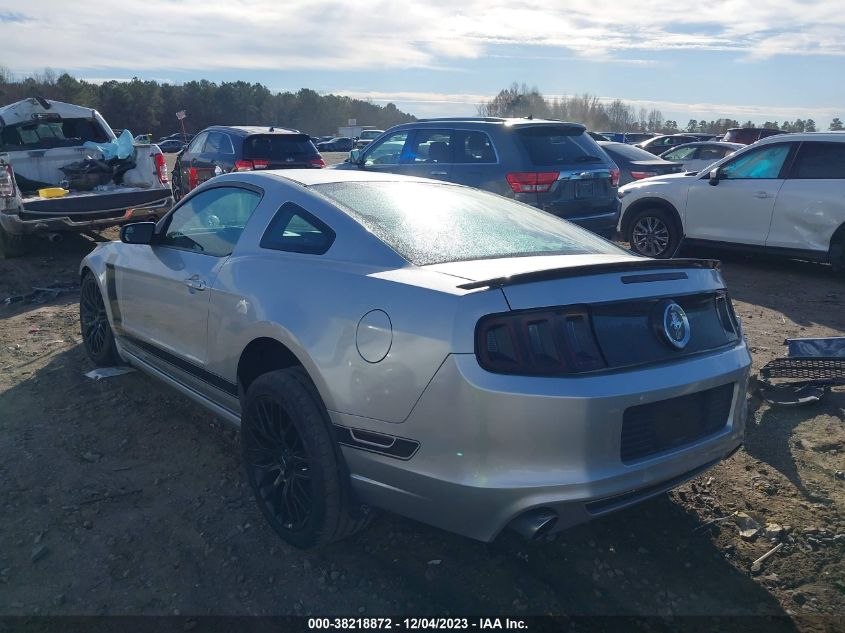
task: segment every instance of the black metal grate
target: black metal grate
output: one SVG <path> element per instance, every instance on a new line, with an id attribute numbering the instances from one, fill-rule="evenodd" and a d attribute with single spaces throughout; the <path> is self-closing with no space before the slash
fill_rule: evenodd
<path id="1" fill-rule="evenodd" d="M 761 369 L 760 374 L 763 379 L 780 378 L 787 378 L 811 380 L 838 379 L 845 379 L 845 357 L 838 357 L 826 358 L 822 357 L 802 358 L 777 358 L 768 363 Z"/>
<path id="2" fill-rule="evenodd" d="M 630 463 L 654 454 L 686 445 L 719 431 L 727 424 L 733 399 L 734 383 L 687 395 L 629 408 L 623 414 L 620 456 L 623 463 Z"/>

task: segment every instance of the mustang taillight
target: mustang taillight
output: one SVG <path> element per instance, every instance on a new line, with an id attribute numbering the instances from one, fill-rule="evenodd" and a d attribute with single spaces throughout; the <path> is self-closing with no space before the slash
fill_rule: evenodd
<path id="1" fill-rule="evenodd" d="M 574 374 L 602 369 L 607 366 L 596 341 L 589 314 L 584 307 L 533 310 L 484 316 L 476 326 L 475 350 L 480 365 L 486 370 L 497 373 L 525 375 L 559 375 Z"/>
<path id="2" fill-rule="evenodd" d="M 13 197 L 15 194 L 15 183 L 12 165 L 4 165 L 0 167 L 0 197 Z"/>
<path id="3" fill-rule="evenodd" d="M 738 338 L 742 337 L 742 331 L 741 322 L 739 318 L 736 314 L 730 297 L 726 293 L 716 295 L 716 310 L 723 327 L 727 334 L 732 338 Z"/>

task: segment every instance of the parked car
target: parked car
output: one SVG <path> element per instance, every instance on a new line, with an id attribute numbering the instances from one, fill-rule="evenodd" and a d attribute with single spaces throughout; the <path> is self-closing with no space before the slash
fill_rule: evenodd
<path id="1" fill-rule="evenodd" d="M 752 144 L 761 139 L 777 135 L 784 134 L 784 132 L 775 128 L 732 128 L 727 131 L 722 140 L 726 142 L 730 142 L 744 144 Z"/>
<path id="2" fill-rule="evenodd" d="M 97 366 L 126 362 L 169 384 L 240 429 L 242 458 L 254 497 L 271 527 L 292 546 L 309 549 L 346 536 L 365 526 L 375 507 L 487 542 L 509 527 L 528 537 L 539 537 L 631 505 L 680 485 L 738 450 L 743 440 L 750 358 L 716 262 L 701 260 L 658 261 L 640 258 L 573 225 L 501 196 L 453 184 L 365 171 L 291 170 L 226 174 L 192 192 L 160 222 L 124 226 L 120 241 L 100 245 L 82 260 L 80 314 L 85 350 Z"/>
<path id="3" fill-rule="evenodd" d="M 721 140 L 722 135 L 718 134 L 705 133 L 687 132 L 683 132 L 683 135 L 692 137 L 699 141 Z"/>
<path id="4" fill-rule="evenodd" d="M 184 133 L 179 132 L 160 138 L 158 142 L 161 143 L 170 140 L 177 140 L 185 144 L 189 142 L 194 138 L 194 134 L 187 133 L 183 134 Z"/>
<path id="5" fill-rule="evenodd" d="M 698 172 L 708 167 L 717 161 L 746 146 L 736 143 L 729 143 L 714 141 L 706 141 L 704 142 L 694 142 L 678 146 L 660 155 L 662 159 L 682 164 L 684 171 L 691 171 Z"/>
<path id="6" fill-rule="evenodd" d="M 669 149 L 679 145 L 697 141 L 698 139 L 692 136 L 679 134 L 657 136 L 635 144 L 637 146 L 653 154 L 658 155 L 663 153 Z"/>
<path id="7" fill-rule="evenodd" d="M 648 140 L 657 136 L 657 133 L 645 132 L 629 132 L 623 134 L 622 142 L 629 144 L 635 144 L 643 142 Z"/>
<path id="8" fill-rule="evenodd" d="M 139 134 L 134 137 L 134 142 L 142 144 L 152 144 L 152 134 Z"/>
<path id="9" fill-rule="evenodd" d="M 353 139 L 349 137 L 333 137 L 331 140 L 319 143 L 316 148 L 322 152 L 346 152 L 351 151 L 354 147 Z"/>
<path id="10" fill-rule="evenodd" d="M 449 181 L 491 191 L 537 207 L 606 236 L 615 233 L 618 212 L 616 195 L 619 171 L 580 124 L 538 119 L 470 118 L 427 119 L 395 126 L 362 150 L 353 150 L 348 161 L 334 168 L 397 173 Z"/>
<path id="11" fill-rule="evenodd" d="M 164 158 L 160 149 L 154 145 L 133 143 L 129 154 L 125 158 L 106 161 L 98 146 L 85 146 L 88 141 L 105 147 L 117 139 L 111 128 L 97 111 L 90 108 L 37 97 L 16 102 L 0 108 L 0 243 L 0 257 L 22 256 L 27 250 L 26 236 L 40 234 L 57 242 L 65 232 L 98 230 L 143 218 L 158 218 L 172 206 L 172 196 Z"/>
<path id="12" fill-rule="evenodd" d="M 762 251 L 832 264 L 837 270 L 845 269 L 845 135 L 834 133 L 807 133 L 768 137 L 745 147 L 713 164 L 709 172 L 665 176 L 626 185 L 619 190 L 622 206 L 620 229 L 636 252 L 652 257 L 668 257 L 675 253 L 682 238 L 685 244 L 705 243 L 728 246 L 750 252 Z"/>
<path id="13" fill-rule="evenodd" d="M 307 134 L 290 132 L 286 128 L 249 126 L 212 126 L 200 132 L 177 158 L 172 176 L 174 196 L 178 200 L 207 180 L 228 172 L 268 169 L 321 168 L 326 164 Z"/>
<path id="14" fill-rule="evenodd" d="M 602 134 L 596 132 L 590 131 L 586 133 L 592 138 L 597 141 L 601 142 L 602 141 L 609 141 L 610 139 Z"/>
<path id="15" fill-rule="evenodd" d="M 160 142 L 157 144 L 161 151 L 165 153 L 177 153 L 183 150 L 187 146 L 180 140 L 170 139 L 165 141 Z"/>
<path id="16" fill-rule="evenodd" d="M 315 137 L 311 137 L 312 142 L 316 145 L 322 142 L 330 141 L 330 140 L 335 137 L 331 136 L 319 136 Z"/>
<path id="17" fill-rule="evenodd" d="M 599 146 L 605 151 L 620 170 L 619 182 L 620 186 L 636 180 L 683 171 L 682 167 L 676 164 L 655 156 L 647 151 L 624 143 L 603 141 L 599 141 Z"/>
<path id="18" fill-rule="evenodd" d="M 372 129 L 370 130 L 363 130 L 360 136 L 356 139 L 355 143 L 355 147 L 360 149 L 364 147 L 379 136 L 385 131 Z"/>

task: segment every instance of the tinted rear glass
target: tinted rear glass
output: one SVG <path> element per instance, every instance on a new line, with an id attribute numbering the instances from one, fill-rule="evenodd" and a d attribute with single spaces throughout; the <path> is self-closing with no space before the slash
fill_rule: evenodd
<path id="1" fill-rule="evenodd" d="M 269 160 L 282 159 L 292 156 L 310 156 L 318 153 L 309 136 L 304 134 L 277 134 L 273 135 L 258 135 L 250 136 L 244 141 L 243 154 L 243 159 L 260 159 Z"/>
<path id="2" fill-rule="evenodd" d="M 580 129 L 561 126 L 531 126 L 521 128 L 517 131 L 517 135 L 528 152 L 531 162 L 536 166 L 549 166 L 565 164 L 597 162 L 604 163 L 596 143 L 591 137 Z"/>
<path id="3" fill-rule="evenodd" d="M 406 182 L 377 182 L 373 183 L 337 183 L 314 185 L 313 189 L 340 204 L 353 218 L 409 262 L 418 266 L 459 261 L 521 256 L 575 254 L 621 254 L 625 251 L 589 232 L 549 214 L 500 196 L 474 189 L 430 183 Z"/>

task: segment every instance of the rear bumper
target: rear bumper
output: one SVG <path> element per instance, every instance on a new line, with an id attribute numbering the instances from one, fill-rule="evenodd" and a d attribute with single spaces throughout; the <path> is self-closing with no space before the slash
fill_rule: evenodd
<path id="1" fill-rule="evenodd" d="M 15 235 L 27 235 L 48 232 L 75 232 L 102 229 L 151 218 L 160 218 L 172 207 L 173 199 L 169 195 L 152 203 L 116 211 L 79 213 L 78 214 L 55 212 L 51 213 L 42 213 L 23 210 L 23 216 L 16 214 L 0 213 L 0 226 L 5 232 Z"/>
<path id="2" fill-rule="evenodd" d="M 406 460 L 345 446 L 343 450 L 352 475 L 353 485 L 363 501 L 472 538 L 489 541 L 519 516 L 541 509 L 555 514 L 554 532 L 628 506 L 681 484 L 733 453 L 742 444 L 746 415 L 745 398 L 750 362 L 745 344 L 694 359 L 635 371 L 580 378 L 530 378 L 491 374 L 480 368 L 473 354 L 451 355 L 442 365 L 406 421 L 398 425 L 336 413 L 332 414 L 339 425 L 384 433 L 419 442 L 418 450 Z M 623 417 L 627 408 L 683 396 L 730 384 L 733 393 L 722 429 L 679 446 L 624 463 L 621 456 Z"/>
<path id="3" fill-rule="evenodd" d="M 616 230 L 620 215 L 620 202 L 617 198 L 606 209 L 595 211 L 573 213 L 564 206 L 551 205 L 542 207 L 545 211 L 578 225 L 602 236 L 608 238 L 612 237 Z"/>

